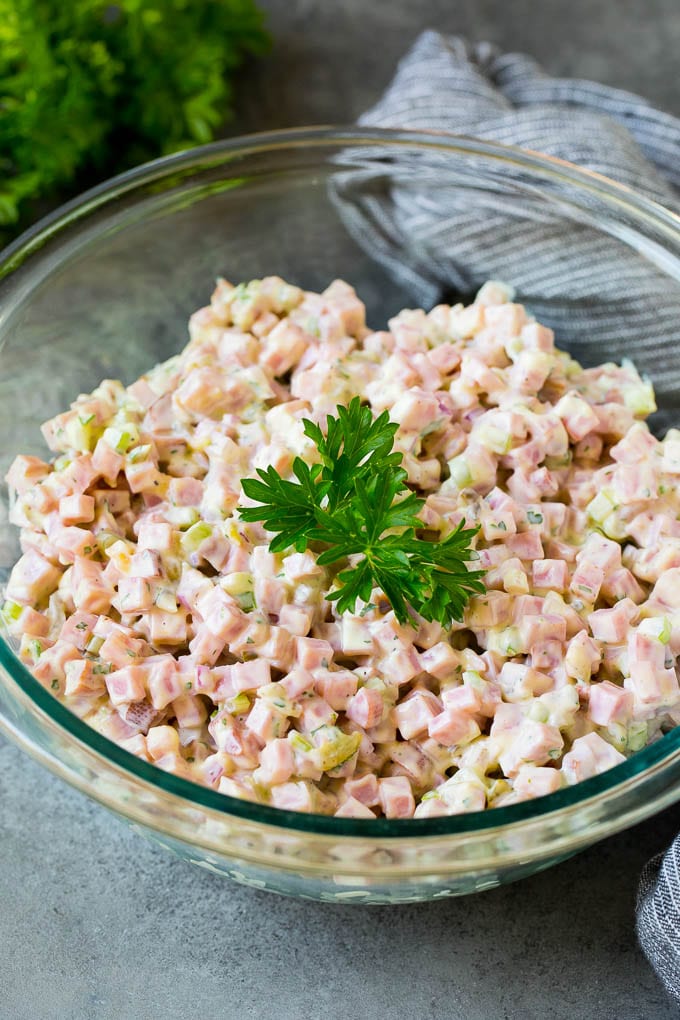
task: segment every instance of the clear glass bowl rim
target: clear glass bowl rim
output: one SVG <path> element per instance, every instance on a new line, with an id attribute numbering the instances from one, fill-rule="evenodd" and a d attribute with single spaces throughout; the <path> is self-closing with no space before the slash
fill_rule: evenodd
<path id="1" fill-rule="evenodd" d="M 563 160 L 515 147 L 446 132 L 363 128 L 355 126 L 319 126 L 258 133 L 218 141 L 151 161 L 110 179 L 76 197 L 33 225 L 0 253 L 0 280 L 11 275 L 36 253 L 70 227 L 124 195 L 181 170 L 192 172 L 266 152 L 288 149 L 315 149 L 341 152 L 345 148 L 396 148 L 478 157 L 503 166 L 526 170 L 597 196 L 615 215 L 625 211 L 639 229 L 650 228 L 680 246 L 680 217 L 659 204 L 606 177 Z M 167 773 L 133 755 L 99 733 L 63 706 L 34 678 L 0 634 L 0 664 L 24 694 L 37 717 L 45 716 L 74 740 L 146 786 L 200 808 L 274 828 L 334 836 L 405 839 L 422 836 L 453 836 L 514 827 L 520 822 L 552 817 L 609 793 L 677 761 L 680 756 L 680 726 L 609 771 L 547 796 L 492 810 L 428 819 L 388 820 L 347 819 L 288 811 L 237 799 Z M 31 742 L 0 716 L 0 728 L 31 754 Z M 41 753 L 36 755 L 48 767 L 50 754 Z M 663 798 L 664 804 L 680 798 L 680 787 L 676 796 Z"/>

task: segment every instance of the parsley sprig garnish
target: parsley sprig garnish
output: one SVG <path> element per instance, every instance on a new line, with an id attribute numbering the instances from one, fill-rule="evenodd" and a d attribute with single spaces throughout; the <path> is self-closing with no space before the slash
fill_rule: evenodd
<path id="1" fill-rule="evenodd" d="M 390 421 L 386 411 L 373 420 L 370 409 L 354 398 L 349 405 L 337 407 L 337 418 L 328 415 L 326 436 L 315 422 L 303 418 L 304 434 L 315 443 L 321 462 L 311 465 L 296 456 L 292 468 L 294 479 L 285 479 L 272 467 L 258 470 L 259 479 L 242 479 L 244 495 L 261 505 L 240 509 L 241 518 L 248 522 L 262 522 L 268 531 L 276 533 L 268 548 L 275 553 L 291 548 L 303 553 L 310 544 L 323 547 L 316 561 L 321 565 L 330 565 L 352 557 L 351 565 L 337 573 L 338 587 L 326 596 L 337 602 L 339 612 L 354 611 L 358 599 L 368 603 L 373 587 L 381 588 L 401 623 L 410 620 L 409 607 L 427 620 L 448 624 L 461 618 L 470 595 L 484 592 L 483 571 L 469 569 L 467 564 L 477 556 L 469 545 L 479 528 L 465 528 L 462 523 L 444 540 L 433 542 L 417 536 L 424 523 L 417 517 L 425 502 L 406 486 L 407 473 L 401 466 L 402 454 L 392 449 L 398 425 Z"/>

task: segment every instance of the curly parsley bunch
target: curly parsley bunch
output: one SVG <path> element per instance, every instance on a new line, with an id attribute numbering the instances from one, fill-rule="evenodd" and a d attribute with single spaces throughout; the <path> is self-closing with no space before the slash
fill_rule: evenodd
<path id="1" fill-rule="evenodd" d="M 157 155 L 210 140 L 230 113 L 231 87 L 229 77 L 248 53 L 259 54 L 269 45 L 262 18 L 253 0 L 117 0 L 0 0 L 0 234 L 26 217 L 31 200 L 46 198 L 73 182 L 117 171 Z"/>

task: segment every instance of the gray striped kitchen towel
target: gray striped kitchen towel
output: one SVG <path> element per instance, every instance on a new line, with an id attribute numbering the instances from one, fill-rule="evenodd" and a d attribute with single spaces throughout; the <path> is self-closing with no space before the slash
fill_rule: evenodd
<path id="1" fill-rule="evenodd" d="M 534 206 L 530 216 L 509 213 L 507 195 L 477 194 L 469 189 L 443 188 L 436 204 L 429 189 L 371 188 L 370 158 L 365 169 L 338 175 L 333 186 L 345 225 L 357 241 L 402 282 L 413 301 L 429 308 L 450 290 L 471 294 L 490 276 L 513 284 L 518 297 L 538 319 L 554 328 L 560 343 L 586 364 L 601 362 L 603 349 L 611 361 L 632 356 L 640 370 L 652 376 L 661 405 L 680 409 L 680 285 L 670 286 L 667 276 L 620 243 L 584 223 L 574 223 L 565 246 L 564 219 Z M 469 45 L 461 39 L 426 30 L 402 60 L 384 96 L 358 120 L 364 126 L 446 131 L 514 145 L 568 160 L 615 179 L 670 208 L 680 211 L 680 120 L 657 110 L 639 96 L 591 82 L 551 78 L 528 56 L 502 53 L 490 44 Z"/>
<path id="2" fill-rule="evenodd" d="M 433 203 L 431 190 L 419 200 L 411 187 L 401 196 L 398 185 L 386 193 L 362 188 L 371 168 L 339 175 L 335 195 L 348 228 L 361 245 L 407 285 L 409 292 L 427 307 L 449 288 L 472 291 L 491 275 L 513 283 L 520 298 L 538 318 L 555 328 L 560 343 L 587 362 L 632 357 L 640 369 L 649 373 L 670 407 L 680 408 L 680 296 L 652 266 L 647 274 L 638 255 L 626 260 L 621 244 L 609 248 L 607 240 L 586 225 L 574 225 L 568 247 L 560 243 L 565 222 L 511 217 L 500 198 L 496 206 L 477 207 L 469 192 L 457 200 L 455 188 L 442 190 L 440 201 Z M 505 54 L 488 44 L 469 45 L 462 39 L 427 30 L 401 62 L 383 98 L 359 119 L 366 126 L 447 131 L 520 146 L 571 161 L 615 179 L 676 211 L 680 208 L 680 121 L 633 94 L 591 82 L 548 77 L 535 61 L 521 54 Z M 644 870 L 638 895 L 637 928 L 641 946 L 671 993 L 680 1003 L 680 836 L 666 853 L 650 862 Z M 523 258 L 518 274 L 516 251 L 531 252 L 531 259 Z"/>

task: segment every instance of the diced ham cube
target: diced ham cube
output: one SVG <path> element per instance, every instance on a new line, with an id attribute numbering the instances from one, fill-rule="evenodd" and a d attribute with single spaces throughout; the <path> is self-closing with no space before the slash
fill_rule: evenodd
<path id="1" fill-rule="evenodd" d="M 384 710 L 384 700 L 380 691 L 363 686 L 350 700 L 346 709 L 347 716 L 359 726 L 365 729 L 377 726 L 382 719 Z"/>
<path id="2" fill-rule="evenodd" d="M 429 735 L 439 743 L 448 746 L 456 746 L 468 744 L 480 734 L 479 726 L 467 713 L 452 709 L 446 709 L 430 721 L 428 728 Z"/>
<path id="3" fill-rule="evenodd" d="M 447 642 L 441 641 L 419 654 L 419 661 L 420 669 L 428 673 L 440 681 L 444 681 L 454 676 L 461 663 L 460 653 L 455 650 Z"/>
<path id="4" fill-rule="evenodd" d="M 144 667 L 146 671 L 146 681 L 151 702 L 154 708 L 161 711 L 177 698 L 186 691 L 182 677 L 178 670 L 176 660 L 170 655 L 160 655 L 146 661 Z"/>
<path id="5" fill-rule="evenodd" d="M 12 570 L 6 589 L 6 597 L 11 600 L 23 604 L 29 604 L 35 607 L 41 603 L 56 589 L 62 575 L 62 571 L 47 560 L 35 550 L 29 549 L 18 561 Z"/>
<path id="6" fill-rule="evenodd" d="M 184 645 L 187 640 L 187 617 L 182 611 L 172 612 L 166 612 L 158 610 L 154 610 L 148 613 L 148 617 L 150 624 L 150 640 L 155 645 Z"/>
<path id="7" fill-rule="evenodd" d="M 146 693 L 144 683 L 144 670 L 138 666 L 127 666 L 105 675 L 105 682 L 111 702 L 116 706 L 143 700 Z"/>
<path id="8" fill-rule="evenodd" d="M 629 633 L 631 622 L 638 614 L 637 606 L 630 599 L 623 599 L 611 609 L 601 609 L 589 614 L 588 621 L 593 637 L 597 640 L 612 644 L 620 643 L 624 641 Z"/>
<path id="9" fill-rule="evenodd" d="M 431 721 L 440 714 L 441 708 L 437 698 L 429 692 L 421 691 L 416 691 L 397 705 L 394 710 L 394 714 L 397 726 L 404 740 L 410 740 L 419 735 L 426 732 Z"/>
<path id="10" fill-rule="evenodd" d="M 359 778 L 347 780 L 344 785 L 344 792 L 349 796 L 359 801 L 367 807 L 374 807 L 378 805 L 380 801 L 379 787 L 377 777 L 372 773 L 368 773 Z"/>
<path id="11" fill-rule="evenodd" d="M 349 702 L 357 692 L 358 684 L 358 677 L 349 670 L 338 670 L 334 671 L 318 670 L 315 685 L 315 689 L 328 703 L 335 711 L 342 711 L 347 709 Z"/>
<path id="12" fill-rule="evenodd" d="M 291 744 L 286 739 L 276 738 L 266 745 L 260 753 L 260 771 L 268 785 L 277 785 L 285 782 L 295 773 L 295 760 Z"/>
<path id="13" fill-rule="evenodd" d="M 519 768 L 513 784 L 514 789 L 521 799 L 531 799 L 544 796 L 560 789 L 563 784 L 563 777 L 559 769 L 542 766 L 524 765 Z"/>
<path id="14" fill-rule="evenodd" d="M 569 785 L 581 781 L 603 772 L 616 765 L 625 761 L 625 757 L 596 733 L 590 733 L 574 740 L 571 750 L 563 756 L 561 771 Z"/>
<path id="15" fill-rule="evenodd" d="M 556 590 L 561 592 L 567 590 L 569 583 L 569 577 L 568 564 L 561 560 L 551 559 L 540 559 L 533 562 L 532 567 L 532 578 L 534 587 Z"/>
<path id="16" fill-rule="evenodd" d="M 326 641 L 305 637 L 295 639 L 296 661 L 302 669 L 312 671 L 321 667 L 328 668 L 333 658 L 333 647 Z"/>
<path id="17" fill-rule="evenodd" d="M 231 668 L 231 676 L 233 687 L 236 692 L 257 690 L 261 687 L 271 683 L 270 663 L 262 659 L 256 659 L 251 661 L 234 664 Z"/>
<path id="18" fill-rule="evenodd" d="M 344 818 L 367 818 L 372 819 L 376 817 L 374 813 L 364 804 L 358 800 L 352 797 L 348 797 L 341 806 L 335 813 L 335 817 Z"/>
<path id="19" fill-rule="evenodd" d="M 61 497 L 59 504 L 59 514 L 64 525 L 72 525 L 88 523 L 94 520 L 95 512 L 95 502 L 93 496 L 73 494 L 69 496 Z"/>
<path id="20" fill-rule="evenodd" d="M 380 803 L 386 818 L 411 818 L 415 811 L 415 802 L 409 780 L 402 776 L 382 778 L 378 780 Z"/>
<path id="21" fill-rule="evenodd" d="M 632 717 L 634 704 L 634 698 L 632 692 L 605 680 L 594 684 L 590 687 L 588 713 L 592 721 L 597 725 L 606 727 L 613 723 L 628 723 Z"/>

